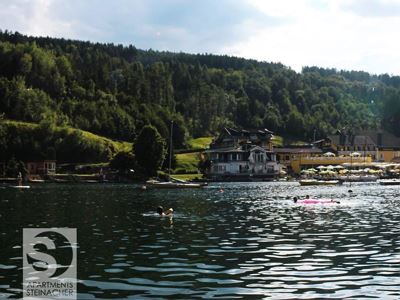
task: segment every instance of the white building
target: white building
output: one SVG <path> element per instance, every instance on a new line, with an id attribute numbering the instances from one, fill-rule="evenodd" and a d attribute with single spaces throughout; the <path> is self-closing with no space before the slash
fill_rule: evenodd
<path id="1" fill-rule="evenodd" d="M 242 130 L 238 131 L 233 129 L 225 128 L 223 133 L 211 144 L 210 149 L 206 153 L 211 164 L 210 169 L 207 175 L 212 179 L 217 180 L 248 180 L 252 179 L 259 180 L 265 180 L 274 178 L 279 176 L 281 167 L 276 160 L 276 156 L 272 149 L 272 132 L 265 129 L 253 131 Z"/>

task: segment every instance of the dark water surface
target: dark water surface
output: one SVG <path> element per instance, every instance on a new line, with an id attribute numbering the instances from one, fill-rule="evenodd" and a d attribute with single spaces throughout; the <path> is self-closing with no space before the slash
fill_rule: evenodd
<path id="1" fill-rule="evenodd" d="M 232 183 L 214 184 L 202 190 L 139 191 L 135 185 L 38 185 L 28 190 L 0 189 L 0 298 L 21 298 L 22 262 L 22 227 L 72 227 L 78 230 L 78 299 L 110 298 L 127 299 L 161 298 L 180 299 L 204 298 L 209 299 L 345 299 L 400 299 L 400 187 L 374 184 L 357 184 L 352 186 L 353 196 L 348 193 L 349 186 L 327 187 L 301 187 L 297 183 L 276 182 L 272 183 Z M 333 198 L 341 201 L 341 205 L 296 205 L 286 197 L 307 195 L 320 198 Z M 158 205 L 174 208 L 176 212 L 173 218 L 154 215 L 154 208 Z"/>

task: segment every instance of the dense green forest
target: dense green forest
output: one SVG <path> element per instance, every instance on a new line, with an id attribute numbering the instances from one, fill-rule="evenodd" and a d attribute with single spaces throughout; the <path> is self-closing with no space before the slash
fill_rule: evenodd
<path id="1" fill-rule="evenodd" d="M 133 141 L 144 125 L 150 124 L 156 127 L 162 137 L 168 138 L 170 121 L 174 120 L 174 147 L 184 148 L 189 137 L 209 136 L 215 134 L 224 126 L 251 128 L 265 127 L 283 136 L 291 136 L 306 140 L 321 137 L 343 127 L 358 129 L 383 127 L 396 134 L 400 134 L 400 76 L 374 75 L 359 71 L 342 71 L 305 66 L 300 74 L 279 63 L 270 63 L 234 57 L 205 54 L 200 55 L 140 50 L 132 46 L 94 43 L 44 37 L 29 37 L 16 33 L 5 31 L 0 33 L 0 112 L 3 118 L 36 123 L 49 122 L 54 126 L 73 127 L 123 141 Z"/>

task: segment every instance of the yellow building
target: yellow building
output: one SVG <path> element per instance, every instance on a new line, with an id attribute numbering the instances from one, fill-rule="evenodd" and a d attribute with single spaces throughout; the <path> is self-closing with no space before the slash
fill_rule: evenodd
<path id="1" fill-rule="evenodd" d="M 400 138 L 395 136 L 391 133 L 379 131 L 365 131 L 355 134 L 338 131 L 337 135 L 332 135 L 323 140 L 316 142 L 318 146 L 324 149 L 333 149 L 340 156 L 342 155 L 347 156 L 354 152 L 358 152 L 363 156 L 367 156 L 371 157 L 373 161 L 382 162 L 392 162 L 400 160 Z"/>
<path id="2" fill-rule="evenodd" d="M 400 150 L 398 149 L 393 149 L 387 148 L 389 149 L 381 148 L 383 149 L 378 149 L 377 154 L 377 159 L 378 161 L 387 162 L 394 162 L 399 160 L 400 156 Z"/>
<path id="3" fill-rule="evenodd" d="M 349 164 L 358 163 L 365 163 L 367 164 L 372 162 L 372 158 L 367 156 L 368 157 L 362 157 L 340 156 L 339 157 L 333 156 L 311 156 L 307 157 L 299 157 L 291 161 L 291 168 L 294 173 L 298 174 L 304 169 L 315 168 L 321 165 L 326 166 L 330 165 L 334 166 L 336 165 L 340 165 L 344 163 L 351 163 Z"/>
<path id="4" fill-rule="evenodd" d="M 291 146 L 287 147 L 274 147 L 274 151 L 280 164 L 285 166 L 289 172 L 297 172 L 292 169 L 292 162 L 298 160 L 304 159 L 310 157 L 323 155 L 323 151 L 319 148 L 308 146 Z"/>

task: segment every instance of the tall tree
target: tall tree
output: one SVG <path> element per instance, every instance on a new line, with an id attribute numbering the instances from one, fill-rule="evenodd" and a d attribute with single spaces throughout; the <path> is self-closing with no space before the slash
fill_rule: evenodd
<path id="1" fill-rule="evenodd" d="M 157 174 L 157 171 L 161 166 L 166 154 L 166 145 L 165 141 L 158 132 L 156 128 L 150 125 L 147 125 L 143 127 L 134 144 L 134 150 L 135 158 L 139 167 L 141 172 L 148 176 L 153 176 Z"/>

